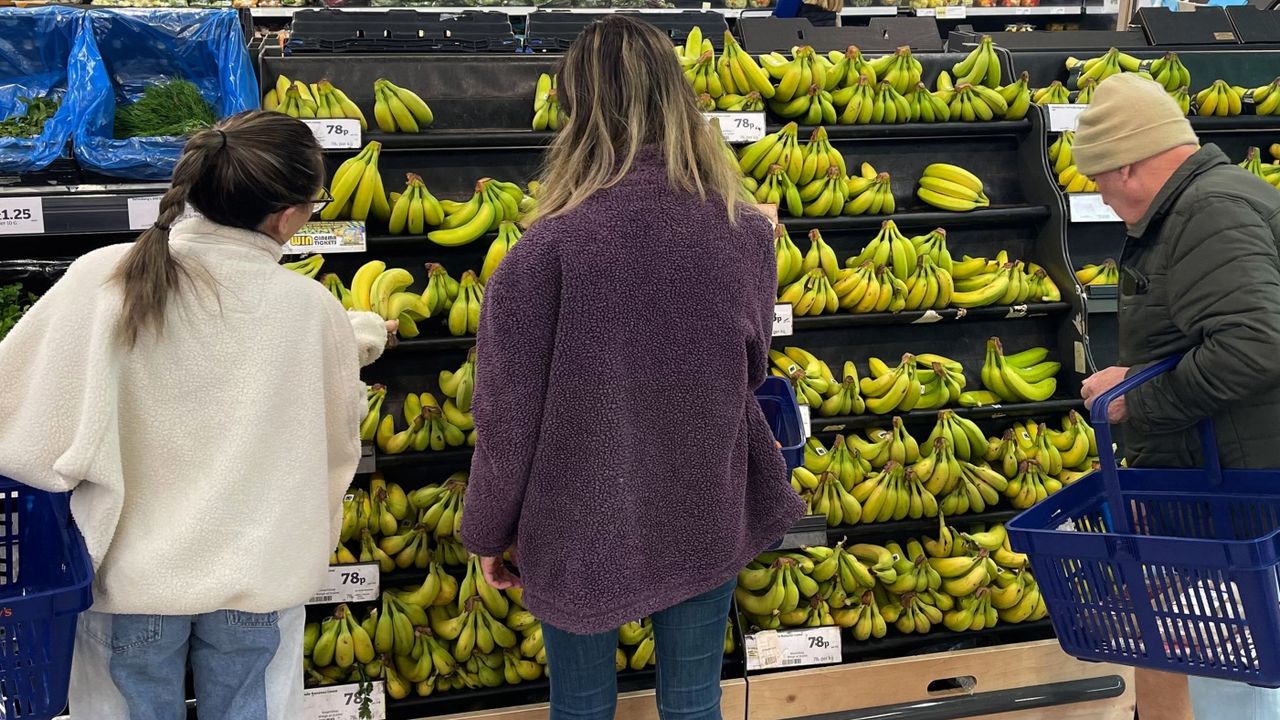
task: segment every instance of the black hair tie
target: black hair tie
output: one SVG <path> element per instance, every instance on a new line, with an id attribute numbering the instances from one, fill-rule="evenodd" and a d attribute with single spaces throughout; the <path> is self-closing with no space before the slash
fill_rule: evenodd
<path id="1" fill-rule="evenodd" d="M 225 132 L 220 129 L 215 129 L 215 132 L 220 136 L 221 140 L 221 144 L 218 150 L 221 150 L 227 147 L 227 136 Z"/>

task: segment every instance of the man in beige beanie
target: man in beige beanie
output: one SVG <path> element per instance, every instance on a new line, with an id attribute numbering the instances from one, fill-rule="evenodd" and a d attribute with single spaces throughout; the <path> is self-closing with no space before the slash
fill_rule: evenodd
<path id="1" fill-rule="evenodd" d="M 1197 146 L 1197 138 L 1181 110 L 1158 84 L 1128 73 L 1102 81 L 1079 120 L 1073 151 L 1079 171 L 1097 182 L 1102 197 L 1127 225 L 1128 235 L 1120 259 L 1119 366 L 1107 368 L 1086 379 L 1081 390 L 1086 404 L 1144 365 L 1172 355 L 1183 356 L 1174 370 L 1128 393 L 1105 410 L 1112 423 L 1125 423 L 1125 453 L 1131 467 L 1197 467 L 1203 462 L 1195 427 L 1200 420 L 1213 419 L 1223 468 L 1280 468 L 1280 324 L 1280 191 L 1232 163 L 1215 145 Z M 1222 680 L 1194 677 L 1188 683 L 1196 720 L 1280 720 L 1280 692 Z M 1146 707 L 1153 688 L 1165 696 L 1177 691 L 1166 674 L 1138 671 L 1139 715 L 1169 719 L 1183 715 Z"/>

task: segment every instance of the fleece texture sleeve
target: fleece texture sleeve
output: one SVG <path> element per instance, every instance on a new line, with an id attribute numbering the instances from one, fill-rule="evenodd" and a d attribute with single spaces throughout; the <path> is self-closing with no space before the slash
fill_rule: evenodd
<path id="1" fill-rule="evenodd" d="M 368 366 L 381 357 L 386 346 L 387 340 L 387 326 L 382 317 L 375 313 L 358 311 L 349 311 L 348 315 L 355 340 L 360 367 Z"/>
<path id="2" fill-rule="evenodd" d="M 461 538 L 471 552 L 486 556 L 500 555 L 514 542 L 527 482 L 538 444 L 547 385 L 555 343 L 560 292 L 560 269 L 544 223 L 529 230 L 509 253 L 487 285 L 477 340 L 476 383 L 472 407 L 478 434 L 465 501 L 467 510 Z"/>
<path id="3" fill-rule="evenodd" d="M 777 289 L 776 257 L 773 240 L 774 230 L 769 220 L 753 209 L 743 209 L 742 225 L 745 245 L 757 260 L 758 273 L 755 284 L 757 301 L 754 307 L 752 337 L 754 341 L 748 361 L 749 382 L 751 387 L 759 387 L 766 379 L 769 365 L 768 352 L 771 344 L 776 305 Z"/>
<path id="4" fill-rule="evenodd" d="M 343 313 L 337 303 L 328 303 L 326 309 L 330 314 L 328 345 L 324 356 L 325 370 L 325 398 L 342 398 L 339 403 L 327 408 L 325 422 L 327 440 L 329 476 L 328 480 L 332 542 L 336 545 L 340 534 L 342 519 L 342 499 L 349 487 L 360 456 L 359 423 L 368 409 L 366 386 L 359 378 L 359 368 L 372 360 L 365 361 L 372 355 L 375 360 L 382 350 L 372 351 L 374 337 L 381 337 L 381 344 L 385 347 L 386 331 L 381 317 L 373 313 L 353 312 Z"/>
<path id="5" fill-rule="evenodd" d="M 1203 418 L 1212 417 L 1228 404 L 1248 397 L 1259 388 L 1270 388 L 1280 382 L 1280 367 L 1275 354 L 1280 344 L 1280 261 L 1277 256 L 1276 238 L 1259 214 L 1239 199 L 1211 194 L 1198 201 L 1169 256 L 1168 294 L 1173 322 L 1187 336 L 1198 343 L 1173 370 L 1125 395 L 1130 427 L 1141 433 L 1169 433 L 1187 429 Z"/>

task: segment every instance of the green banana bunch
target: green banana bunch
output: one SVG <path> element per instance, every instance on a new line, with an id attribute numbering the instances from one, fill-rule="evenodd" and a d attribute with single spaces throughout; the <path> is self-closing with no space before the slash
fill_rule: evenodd
<path id="1" fill-rule="evenodd" d="M 829 470 L 818 475 L 816 487 L 810 492 L 800 494 L 809 505 L 809 514 L 825 516 L 828 526 L 833 527 L 858 524 L 862 516 L 862 506 L 840 481 L 837 474 Z M 782 618 L 783 625 L 788 624 L 787 620 Z"/>
<path id="2" fill-rule="evenodd" d="M 853 84 L 833 94 L 832 102 L 843 109 L 837 119 L 839 124 L 872 124 L 876 105 L 877 84 L 874 79 L 874 72 L 867 74 L 858 74 Z M 883 107 L 880 114 L 883 118 Z"/>
<path id="3" fill-rule="evenodd" d="M 1187 86 L 1182 87 L 1170 92 L 1170 95 L 1178 105 L 1185 116 L 1190 113 L 1192 99 Z"/>
<path id="4" fill-rule="evenodd" d="M 944 163 L 932 163 L 925 168 L 917 190 L 917 197 L 929 205 L 952 212 L 963 212 L 990 205 L 990 201 L 985 194 L 982 181 L 972 173 L 958 166 Z"/>
<path id="5" fill-rule="evenodd" d="M 1189 71 L 1181 61 L 1176 52 L 1168 52 L 1164 55 L 1152 61 L 1148 69 L 1154 81 L 1163 86 L 1167 92 L 1172 93 L 1180 88 L 1188 87 L 1191 82 L 1191 76 Z"/>
<path id="6" fill-rule="evenodd" d="M 765 108 L 765 101 L 759 92 L 752 90 L 743 95 L 726 93 L 714 101 L 713 106 L 709 109 L 730 112 L 763 112 Z"/>
<path id="7" fill-rule="evenodd" d="M 429 317 L 435 317 L 451 308 L 459 295 L 460 289 L 460 283 L 451 277 L 442 265 L 434 263 L 427 263 L 428 282 L 426 290 L 422 294 L 427 306 Z"/>
<path id="8" fill-rule="evenodd" d="M 443 540 L 457 538 L 457 529 L 461 527 L 467 481 L 467 473 L 457 472 L 448 477 L 445 482 L 439 485 L 428 485 L 410 492 L 408 496 L 410 507 L 417 512 L 418 523 L 435 538 Z M 464 590 L 459 589 L 459 598 Z"/>
<path id="9" fill-rule="evenodd" d="M 925 84 L 921 81 L 906 97 L 910 106 L 910 121 L 931 123 L 940 122 L 948 122 L 951 118 L 951 111 L 949 105 L 942 98 L 928 90 Z"/>
<path id="10" fill-rule="evenodd" d="M 1005 357 L 1000 339 L 992 337 L 987 342 L 987 356 L 982 369 L 981 377 L 984 386 L 1008 402 L 1042 402 L 1050 398 L 1056 390 L 1057 384 L 1055 377 L 1058 367 L 1056 362 L 1037 361 L 1024 365 L 1022 359 L 1017 356 Z"/>
<path id="11" fill-rule="evenodd" d="M 847 260 L 846 265 L 850 267 L 858 266 L 867 261 L 871 261 L 877 266 L 887 266 L 897 278 L 904 281 L 908 279 L 916 268 L 918 256 L 915 244 L 902 233 L 895 222 L 891 219 L 883 221 L 879 232 L 858 255 Z"/>
<path id="12" fill-rule="evenodd" d="M 847 203 L 848 180 L 839 167 L 831 164 L 826 170 L 825 174 L 798 188 L 798 195 L 803 206 L 802 213 L 805 217 L 837 217 L 841 215 Z"/>
<path id="13" fill-rule="evenodd" d="M 743 148 L 738 157 L 739 168 L 746 175 L 757 181 L 764 181 L 772 166 L 777 165 L 784 169 L 793 182 L 799 179 L 803 170 L 804 150 L 797 138 L 798 125 L 792 121 L 779 130 Z"/>
<path id="14" fill-rule="evenodd" d="M 1032 100 L 1036 105 L 1059 104 L 1066 104 L 1070 102 L 1069 91 L 1060 81 L 1055 80 L 1049 86 L 1035 90 L 1032 95 Z"/>
<path id="15" fill-rule="evenodd" d="M 458 410 L 465 413 L 471 412 L 475 380 L 475 366 L 476 354 L 473 347 L 469 352 L 466 359 L 457 371 L 442 370 L 439 375 L 439 387 L 446 396 L 454 401 Z"/>
<path id="16" fill-rule="evenodd" d="M 951 95 L 949 106 L 951 119 L 966 122 L 989 121 L 1003 117 L 1008 108 L 1007 103 L 1002 95 L 996 90 L 985 86 L 962 82 L 957 84 Z"/>
<path id="17" fill-rule="evenodd" d="M 368 442 L 373 440 L 381 417 L 381 409 L 386 397 L 387 389 L 384 385 L 376 384 L 367 388 L 368 411 L 361 423 L 360 436 L 362 441 Z M 348 536 L 342 540 L 345 542 L 352 538 Z"/>
<path id="18" fill-rule="evenodd" d="M 903 92 L 898 90 L 887 78 L 878 83 L 873 99 L 871 118 L 871 123 L 878 124 L 890 124 L 911 122 L 912 116 L 911 106 Z M 910 87 L 915 88 L 919 83 Z"/>
<path id="19" fill-rule="evenodd" d="M 776 205 L 794 217 L 802 217 L 805 209 L 799 190 L 782 166 L 775 164 L 768 168 L 766 177 L 754 193 L 754 197 L 757 202 Z"/>
<path id="20" fill-rule="evenodd" d="M 1097 84 L 1093 79 L 1088 79 L 1083 82 L 1081 87 L 1074 100 L 1074 104 L 1085 105 L 1089 104 L 1096 88 Z"/>
<path id="21" fill-rule="evenodd" d="M 938 268 L 950 274 L 954 266 L 954 262 L 946 243 L 946 231 L 942 228 L 936 228 L 928 234 L 910 238 L 910 241 L 918 256 L 928 256 Z"/>
<path id="22" fill-rule="evenodd" d="M 909 46 L 900 46 L 894 53 L 871 60 L 868 64 L 874 72 L 876 78 L 883 82 L 887 81 L 900 94 L 904 94 L 921 82 L 922 64 L 912 56 Z"/>
<path id="23" fill-rule="evenodd" d="M 504 220 L 499 224 L 498 235 L 486 253 L 478 280 L 483 284 L 487 284 L 500 263 L 522 235 L 520 228 L 514 221 Z"/>
<path id="24" fill-rule="evenodd" d="M 859 78 L 865 76 L 873 86 L 877 80 L 875 71 L 856 46 L 851 45 L 843 52 L 833 50 L 828 53 L 826 60 L 829 66 L 826 71 L 826 89 L 832 92 L 837 105 L 842 107 L 848 103 L 853 94 L 846 91 L 859 85 Z"/>
<path id="25" fill-rule="evenodd" d="M 345 93 L 334 86 L 326 79 L 309 86 L 301 81 L 292 81 L 282 75 L 277 78 L 276 85 L 263 95 L 263 110 L 280 112 L 296 118 L 340 119 L 345 118 L 359 120 L 362 130 L 367 130 L 368 125 L 365 116 L 358 106 L 347 97 Z"/>
<path id="26" fill-rule="evenodd" d="M 716 68 L 714 52 L 709 40 L 703 40 L 705 49 L 691 62 L 684 64 L 684 75 L 697 95 L 707 94 L 712 100 L 725 95 L 725 89 Z"/>
<path id="27" fill-rule="evenodd" d="M 469 335 L 473 335 L 477 332 L 480 316 L 480 310 L 483 299 L 484 290 L 473 271 L 468 270 L 464 273 L 460 282 L 459 293 L 457 298 L 449 311 L 448 320 L 448 327 L 451 335 L 458 337 Z"/>
<path id="28" fill-rule="evenodd" d="M 536 131 L 557 131 L 568 122 L 568 118 L 561 109 L 556 88 L 557 80 L 555 75 L 542 73 L 538 79 L 534 97 L 532 129 Z"/>
<path id="29" fill-rule="evenodd" d="M 1122 52 L 1113 47 L 1108 50 L 1104 55 L 1088 59 L 1083 62 L 1073 57 L 1068 57 L 1065 62 L 1068 72 L 1079 70 L 1079 74 L 1076 78 L 1076 89 L 1082 89 L 1086 80 L 1092 79 L 1096 83 L 1100 83 L 1110 76 L 1123 72 L 1139 72 L 1141 68 L 1141 62 L 1137 58 Z"/>
<path id="30" fill-rule="evenodd" d="M 350 290 L 346 286 L 338 275 L 332 273 L 328 273 L 320 278 L 320 281 L 340 303 L 345 310 L 350 310 L 353 305 L 353 297 Z M 318 255 L 314 257 L 322 257 Z"/>
<path id="31" fill-rule="evenodd" d="M 776 112 L 780 105 L 788 103 L 809 93 L 812 88 L 816 88 L 815 95 L 819 92 L 825 92 L 826 82 L 826 66 L 818 60 L 818 56 L 810 45 L 793 48 L 791 60 L 787 62 L 771 99 L 771 106 Z"/>
<path id="32" fill-rule="evenodd" d="M 1006 109 L 1003 114 L 1004 120 L 1020 120 L 1025 118 L 1032 102 L 1032 93 L 1029 83 L 1029 73 L 1024 71 L 1016 82 L 997 89 L 1006 104 Z"/>
<path id="33" fill-rule="evenodd" d="M 865 410 L 865 404 L 860 391 L 860 381 L 856 367 L 851 361 L 846 361 L 843 366 L 841 376 L 838 383 L 833 385 L 834 391 L 829 397 L 825 399 L 818 409 L 818 414 L 824 417 L 830 417 L 862 414 Z M 844 482 L 847 488 L 852 486 L 852 481 Z M 842 482 L 848 477 L 842 476 Z"/>
<path id="34" fill-rule="evenodd" d="M 913 470 L 896 460 L 892 460 L 878 473 L 872 475 L 854 488 L 851 494 L 862 503 L 863 509 L 862 517 L 864 522 L 885 522 L 890 520 L 917 519 L 936 516 L 938 512 L 937 499 L 926 491 L 922 482 Z"/>
<path id="35" fill-rule="evenodd" d="M 379 78 L 374 84 L 375 103 L 374 112 L 376 123 L 382 132 L 391 133 L 416 133 L 431 125 L 434 120 L 433 113 L 421 97 L 411 91 L 397 86 L 384 78 Z"/>
<path id="36" fill-rule="evenodd" d="M 768 351 L 771 362 L 771 375 L 788 379 L 791 383 L 801 404 L 806 404 L 814 408 L 819 407 L 826 395 L 832 392 L 831 386 L 837 382 L 827 365 L 810 354 L 797 348 L 787 348 L 791 352 Z"/>
<path id="37" fill-rule="evenodd" d="M 777 271 L 778 287 L 782 288 L 798 280 L 804 272 L 804 257 L 790 237 L 785 225 L 779 223 L 774 227 L 775 237 L 775 250 Z"/>
<path id="38" fill-rule="evenodd" d="M 319 117 L 320 108 L 315 96 L 309 85 L 300 81 L 289 82 L 283 75 L 277 81 L 277 86 L 275 90 L 275 102 L 270 109 L 300 119 L 315 119 Z M 331 112 L 326 103 L 325 112 Z M 285 87 L 281 89 L 281 81 L 285 82 Z"/>
<path id="39" fill-rule="evenodd" d="M 426 187 L 421 177 L 410 172 L 406 177 L 406 187 L 403 193 L 391 195 L 392 208 L 388 222 L 389 233 L 397 235 L 407 233 L 417 235 L 424 234 L 427 226 L 437 227 L 444 222 L 444 212 L 440 202 Z"/>
<path id="40" fill-rule="evenodd" d="M 1262 116 L 1268 116 L 1280 114 L 1280 76 L 1270 83 L 1251 90 L 1250 96 L 1254 104 L 1254 114 Z"/>
<path id="41" fill-rule="evenodd" d="M 390 207 L 378 168 L 381 143 L 372 140 L 354 157 L 343 162 L 335 172 L 330 188 L 333 200 L 320 211 L 321 220 L 333 220 L 341 218 L 362 221 L 372 218 L 385 223 L 390 219 Z"/>
<path id="42" fill-rule="evenodd" d="M 1062 483 L 1055 478 L 1047 475 L 1038 461 L 1031 459 L 1020 461 L 1017 474 L 1009 480 L 1005 493 L 1014 507 L 1020 510 L 1029 508 L 1062 488 Z"/>
<path id="43" fill-rule="evenodd" d="M 429 232 L 426 237 L 433 242 L 444 247 L 457 247 L 469 244 L 485 234 L 497 230 L 501 222 L 506 220 L 517 221 L 521 214 L 519 205 L 525 196 L 523 190 L 516 184 L 482 177 L 476 184 L 472 197 L 467 202 L 457 202 L 445 200 L 440 203 L 445 215 L 439 229 Z"/>
<path id="44" fill-rule="evenodd" d="M 325 259 L 323 255 L 319 254 L 315 254 L 298 261 L 283 264 L 283 267 L 287 269 L 309 278 L 315 278 L 323 266 Z"/>
<path id="45" fill-rule="evenodd" d="M 759 102 L 759 107 L 751 108 L 757 111 L 763 110 L 763 100 L 774 97 L 775 91 L 769 76 L 749 53 L 743 50 L 730 31 L 726 30 L 724 34 L 724 42 L 721 56 L 716 66 L 716 71 L 726 94 L 750 97 L 753 92 L 758 96 L 753 102 Z"/>
<path id="46" fill-rule="evenodd" d="M 999 88 L 1001 83 L 1001 70 L 999 58 L 995 50 L 991 36 L 984 35 L 977 46 L 960 62 L 953 66 L 952 71 L 957 81 L 973 84 L 980 84 L 990 88 Z"/>
<path id="47" fill-rule="evenodd" d="M 861 166 L 859 175 L 849 177 L 847 181 L 846 194 L 847 201 L 843 211 L 843 215 L 871 215 L 892 214 L 896 209 L 896 201 L 892 193 L 890 173 L 884 172 L 878 173 L 869 163 L 865 162 Z"/>

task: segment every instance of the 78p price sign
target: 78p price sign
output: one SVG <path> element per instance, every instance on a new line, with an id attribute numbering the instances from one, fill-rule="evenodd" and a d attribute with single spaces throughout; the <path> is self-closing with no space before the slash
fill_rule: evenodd
<path id="1" fill-rule="evenodd" d="M 359 120 L 341 118 L 337 119 L 307 119 L 303 120 L 311 129 L 321 147 L 327 149 L 358 149 L 361 145 L 361 128 Z"/>
<path id="2" fill-rule="evenodd" d="M 703 112 L 704 117 L 710 122 L 714 120 L 717 124 L 725 140 L 730 143 L 748 143 L 757 141 L 763 138 L 766 132 L 765 114 L 761 112 Z"/>

